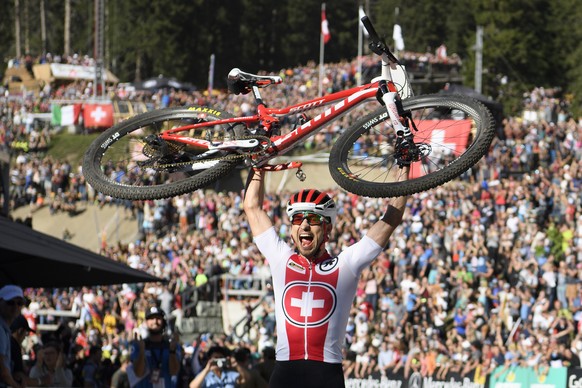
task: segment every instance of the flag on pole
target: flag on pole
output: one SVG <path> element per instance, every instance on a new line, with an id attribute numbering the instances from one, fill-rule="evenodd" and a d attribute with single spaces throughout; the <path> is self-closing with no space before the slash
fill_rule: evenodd
<path id="1" fill-rule="evenodd" d="M 366 15 L 364 11 L 363 6 L 359 6 L 359 25 L 363 33 L 366 37 L 370 35 L 364 26 L 361 20 Z"/>
<path id="2" fill-rule="evenodd" d="M 403 38 L 401 26 L 397 24 L 395 24 L 393 30 L 393 39 L 395 43 L 395 48 L 399 51 L 404 50 L 405 47 Z"/>
<path id="3" fill-rule="evenodd" d="M 323 96 L 323 90 L 324 68 L 324 47 L 326 43 L 330 40 L 331 36 L 328 27 L 328 23 L 326 18 L 325 9 L 325 3 L 322 3 L 321 8 L 321 12 L 322 18 L 321 23 L 320 46 L 320 52 L 319 75 L 319 88 L 318 86 L 319 92 L 319 96 Z"/>
<path id="4" fill-rule="evenodd" d="M 77 124 L 80 115 L 81 109 L 81 104 L 68 105 L 62 106 L 57 104 L 53 104 L 51 108 L 51 123 L 54 125 L 64 126 Z"/>
<path id="5" fill-rule="evenodd" d="M 324 44 L 327 44 L 331 37 L 331 35 L 329 31 L 328 24 L 326 17 L 325 8 L 325 4 L 324 2 L 322 6 L 321 23 L 321 33 L 323 37 Z"/>
<path id="6" fill-rule="evenodd" d="M 83 114 L 84 126 L 87 128 L 92 128 L 96 127 L 104 128 L 111 127 L 114 123 L 114 119 L 113 104 L 84 104 Z"/>

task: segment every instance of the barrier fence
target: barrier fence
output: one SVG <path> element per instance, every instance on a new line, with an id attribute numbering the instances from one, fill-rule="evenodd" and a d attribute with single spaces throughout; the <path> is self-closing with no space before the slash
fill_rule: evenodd
<path id="1" fill-rule="evenodd" d="M 582 388 L 582 367 L 546 367 L 530 368 L 516 366 L 507 368 L 497 367 L 490 375 L 480 377 L 473 372 L 468 376 L 461 376 L 457 373 L 448 373 L 445 378 L 438 378 L 434 376 L 423 376 L 417 372 L 413 372 L 408 376 L 404 376 L 403 369 L 396 373 L 389 373 L 385 376 L 378 374 L 372 375 L 365 379 L 357 379 L 351 378 L 346 380 L 346 388 Z"/>

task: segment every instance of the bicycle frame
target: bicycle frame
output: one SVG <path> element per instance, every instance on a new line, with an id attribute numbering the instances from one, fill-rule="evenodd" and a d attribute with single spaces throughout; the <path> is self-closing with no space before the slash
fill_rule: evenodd
<path id="1" fill-rule="evenodd" d="M 330 176 L 341 188 L 352 194 L 377 198 L 405 196 L 434 188 L 463 174 L 486 154 L 495 135 L 494 121 L 486 106 L 468 97 L 459 95 L 423 95 L 413 98 L 408 78 L 387 45 L 375 32 L 369 19 L 365 16 L 360 19 L 369 33 L 369 49 L 381 58 L 380 75 L 365 85 L 299 102 L 274 104 L 270 107 L 260 94 L 271 95 L 260 89 L 283 83 L 283 78 L 276 75 L 252 74 L 233 67 L 226 78 L 229 91 L 237 95 L 249 93 L 244 100 L 232 101 L 228 106 L 254 98 L 253 110 L 244 117 L 235 117 L 230 113 L 207 106 L 176 107 L 142 114 L 108 129 L 91 142 L 83 160 L 83 172 L 87 182 L 98 192 L 116 198 L 135 200 L 159 199 L 188 193 L 211 186 L 238 169 L 272 171 L 295 169 L 298 180 L 305 180 L 300 159 L 278 157 L 312 142 L 325 135 Z M 331 131 L 330 123 L 342 124 L 342 131 Z M 400 179 L 409 170 L 408 180 Z"/>
<path id="2" fill-rule="evenodd" d="M 252 86 L 252 90 L 256 103 L 257 115 L 222 119 L 212 121 L 212 125 L 233 125 L 241 123 L 247 126 L 253 125 L 262 127 L 271 141 L 271 145 L 263 151 L 263 155 L 253 160 L 253 164 L 256 168 L 265 166 L 269 160 L 281 155 L 296 147 L 299 142 L 319 132 L 322 128 L 350 111 L 365 101 L 380 96 L 387 109 L 393 127 L 398 137 L 410 135 L 410 129 L 401 123 L 402 111 L 396 102 L 400 97 L 392 80 L 390 68 L 397 64 L 387 55 L 382 55 L 382 75 L 367 84 L 302 102 L 291 106 L 280 108 L 269 108 L 263 103 L 258 86 Z M 161 133 L 160 137 L 165 140 L 184 143 L 190 146 L 208 150 L 199 156 L 203 158 L 225 149 L 239 149 L 252 148 L 258 145 L 258 141 L 240 140 L 233 140 L 216 143 L 212 141 L 192 138 L 179 134 L 192 129 L 207 127 L 209 122 L 204 122 L 171 129 Z M 322 113 L 312 118 L 285 135 L 273 135 L 271 130 L 281 117 L 329 105 L 332 105 Z M 301 165 L 274 165 L 269 168 L 276 169 L 294 168 Z M 201 116 L 205 115 L 202 110 Z"/>

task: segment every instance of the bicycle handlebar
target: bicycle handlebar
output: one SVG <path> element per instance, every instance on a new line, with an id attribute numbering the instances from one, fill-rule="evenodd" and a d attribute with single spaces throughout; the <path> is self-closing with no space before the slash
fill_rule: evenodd
<path id="1" fill-rule="evenodd" d="M 388 46 L 383 39 L 381 39 L 372 24 L 368 16 L 363 16 L 361 19 L 362 22 L 369 34 L 370 40 L 369 46 L 370 50 L 376 54 L 381 56 L 386 55 L 389 60 L 394 63 L 399 64 L 398 60 L 390 50 Z"/>

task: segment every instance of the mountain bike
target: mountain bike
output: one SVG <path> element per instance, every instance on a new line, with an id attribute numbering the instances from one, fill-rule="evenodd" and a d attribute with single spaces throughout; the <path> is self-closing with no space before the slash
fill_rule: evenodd
<path id="1" fill-rule="evenodd" d="M 295 149 L 331 123 L 347 114 L 357 116 L 363 113 L 361 107 L 373 105 L 371 112 L 358 119 L 335 137 L 329 155 L 329 167 L 332 178 L 348 192 L 368 197 L 391 197 L 407 195 L 431 189 L 458 177 L 478 162 L 487 151 L 494 136 L 493 118 L 485 106 L 467 96 L 442 94 L 411 96 L 404 95 L 405 85 L 393 81 L 392 72 L 401 64 L 375 30 L 369 18 L 364 16 L 362 22 L 369 33 L 371 51 L 381 57 L 381 75 L 368 83 L 283 107 L 269 107 L 263 100 L 261 89 L 284 82 L 281 76 L 252 74 L 236 68 L 231 70 L 227 80 L 229 91 L 237 95 L 252 93 L 255 105 L 253 115 L 235 116 L 225 111 L 207 106 L 195 106 L 162 109 L 137 115 L 106 130 L 88 147 L 83 164 L 83 174 L 95 190 L 113 197 L 134 200 L 160 199 L 180 195 L 206 187 L 227 175 L 237 168 L 258 168 L 273 171 L 296 168 L 298 179 L 305 179 L 301 161 L 278 162 L 274 159 Z M 397 181 L 403 166 L 410 166 L 409 180 Z M 290 120 L 296 124 L 286 133 L 281 133 L 282 123 Z M 320 112 L 312 118 L 307 115 L 311 112 Z"/>

